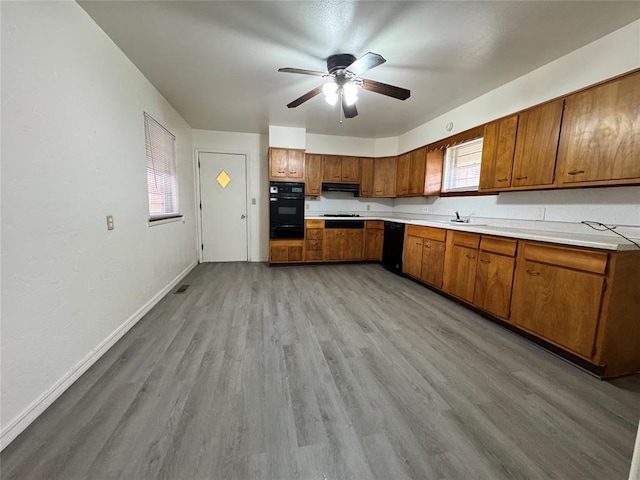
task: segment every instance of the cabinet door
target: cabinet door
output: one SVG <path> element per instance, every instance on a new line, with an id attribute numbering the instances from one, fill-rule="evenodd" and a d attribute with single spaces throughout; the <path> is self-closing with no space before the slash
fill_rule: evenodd
<path id="1" fill-rule="evenodd" d="M 361 158 L 361 169 L 360 192 L 360 197 L 373 197 L 374 181 L 374 158 Z"/>
<path id="2" fill-rule="evenodd" d="M 408 193 L 411 195 L 423 195 L 425 191 L 426 153 L 425 147 L 411 152 L 410 163 L 409 180 Z"/>
<path id="3" fill-rule="evenodd" d="M 286 263 L 288 258 L 288 247 L 284 245 L 271 245 L 270 248 L 270 263 Z"/>
<path id="4" fill-rule="evenodd" d="M 524 112 L 519 116 L 516 145 L 513 167 L 512 182 L 512 187 L 552 185 L 554 181 L 554 175 L 560 127 L 563 112 L 564 100 L 561 99 Z"/>
<path id="5" fill-rule="evenodd" d="M 396 175 L 396 157 L 384 157 L 382 158 L 376 158 L 374 162 L 374 196 L 385 197 L 391 197 L 395 195 Z"/>
<path id="6" fill-rule="evenodd" d="M 518 115 L 515 115 L 487 124 L 484 129 L 482 157 L 479 190 L 488 190 L 503 189 L 511 186 L 512 167 L 516 142 L 516 132 L 518 125 Z"/>
<path id="7" fill-rule="evenodd" d="M 558 181 L 559 185 L 580 182 L 604 182 L 613 180 L 632 179 L 640 178 L 640 116 L 640 74 L 634 74 L 576 94 L 567 98 L 563 119 L 558 158 Z"/>
<path id="8" fill-rule="evenodd" d="M 451 251 L 446 268 L 449 270 L 447 290 L 449 293 L 471 303 L 473 300 L 475 281 L 476 264 L 478 251 L 476 249 L 453 244 L 451 247 Z"/>
<path id="9" fill-rule="evenodd" d="M 270 172 L 270 176 L 272 180 L 276 180 L 288 177 L 288 150 L 284 149 L 274 148 L 269 149 Z"/>
<path id="10" fill-rule="evenodd" d="M 324 169 L 323 180 L 326 182 L 342 182 L 342 158 L 337 156 L 324 156 Z"/>
<path id="11" fill-rule="evenodd" d="M 421 276 L 420 278 L 425 282 L 437 288 L 442 288 L 444 266 L 445 254 L 445 244 L 446 243 L 428 239 L 424 239 L 422 254 Z"/>
<path id="12" fill-rule="evenodd" d="M 398 156 L 396 164 L 396 181 L 395 196 L 407 196 L 409 192 L 409 181 L 410 159 L 410 155 L 409 153 Z"/>
<path id="13" fill-rule="evenodd" d="M 362 260 L 364 257 L 364 241 L 365 229 L 345 229 L 345 249 L 344 260 Z"/>
<path id="14" fill-rule="evenodd" d="M 370 260 L 376 260 L 380 261 L 382 256 L 383 236 L 383 230 L 375 229 L 366 229 L 365 254 L 365 259 Z"/>
<path id="15" fill-rule="evenodd" d="M 360 158 L 356 157 L 342 157 L 342 182 L 356 183 L 360 181 Z"/>
<path id="16" fill-rule="evenodd" d="M 511 321 L 523 328 L 587 358 L 592 356 L 603 290 L 604 276 L 537 262 L 530 260 L 525 260 L 517 266 L 516 281 L 513 293 Z"/>
<path id="17" fill-rule="evenodd" d="M 288 150 L 288 160 L 287 167 L 288 177 L 292 179 L 299 179 L 301 182 L 304 178 L 304 159 L 305 155 L 303 150 Z"/>
<path id="18" fill-rule="evenodd" d="M 305 157 L 305 182 L 306 186 L 305 191 L 305 195 L 315 195 L 313 196 L 321 195 L 322 179 L 323 172 L 322 171 L 322 155 L 307 154 Z"/>
<path id="19" fill-rule="evenodd" d="M 424 191 L 425 195 L 439 195 L 441 191 L 443 166 L 444 153 L 444 149 L 440 149 L 427 152 L 426 157 L 425 191 Z"/>
<path id="20" fill-rule="evenodd" d="M 423 240 L 422 238 L 410 235 L 406 235 L 404 244 L 403 257 L 403 272 L 413 277 L 417 278 L 421 277 L 422 260 Z"/>
<path id="21" fill-rule="evenodd" d="M 504 319 L 508 319 L 510 306 L 514 271 L 515 265 L 515 258 L 486 252 L 479 252 L 476 274 L 476 279 L 474 295 L 474 304 L 480 308 L 497 316 Z"/>
<path id="22" fill-rule="evenodd" d="M 324 247 L 325 251 L 325 260 L 343 260 L 345 256 L 345 229 L 325 229 Z"/>

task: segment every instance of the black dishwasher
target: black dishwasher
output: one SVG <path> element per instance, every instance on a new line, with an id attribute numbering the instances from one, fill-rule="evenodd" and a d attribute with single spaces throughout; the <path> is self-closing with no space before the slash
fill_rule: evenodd
<path id="1" fill-rule="evenodd" d="M 385 221 L 384 224 L 384 235 L 382 261 L 383 267 L 399 275 L 402 275 L 402 262 L 405 224 L 401 223 Z"/>

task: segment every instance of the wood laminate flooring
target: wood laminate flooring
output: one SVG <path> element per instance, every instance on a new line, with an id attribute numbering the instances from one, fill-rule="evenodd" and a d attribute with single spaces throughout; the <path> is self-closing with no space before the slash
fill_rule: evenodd
<path id="1" fill-rule="evenodd" d="M 169 294 L 1 454 L 2 479 L 330 479 L 627 479 L 640 412 L 640 375 L 603 382 L 450 300 L 374 264 L 274 267 L 255 263 L 201 264 L 181 283 L 190 285 L 184 294 Z"/>

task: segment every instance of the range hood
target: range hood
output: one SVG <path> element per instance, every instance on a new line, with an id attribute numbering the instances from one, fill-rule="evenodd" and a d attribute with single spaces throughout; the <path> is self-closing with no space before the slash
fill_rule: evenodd
<path id="1" fill-rule="evenodd" d="M 322 192 L 346 192 L 353 193 L 355 196 L 359 194 L 360 184 L 332 183 L 322 183 Z"/>

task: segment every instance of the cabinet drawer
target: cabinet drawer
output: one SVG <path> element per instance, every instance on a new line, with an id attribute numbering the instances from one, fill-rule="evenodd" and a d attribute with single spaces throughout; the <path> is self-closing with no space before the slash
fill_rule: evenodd
<path id="1" fill-rule="evenodd" d="M 311 250 L 315 251 L 318 250 L 322 250 L 322 240 L 317 240 L 307 239 L 306 244 L 307 250 Z"/>
<path id="2" fill-rule="evenodd" d="M 384 222 L 382 221 L 366 221 L 365 225 L 367 230 L 368 229 L 376 229 L 383 230 L 384 228 Z"/>
<path id="3" fill-rule="evenodd" d="M 310 229 L 311 228 L 320 228 L 320 229 L 324 228 L 324 220 L 306 220 L 305 223 L 306 228 Z"/>
<path id="4" fill-rule="evenodd" d="M 306 253 L 306 257 L 307 261 L 322 261 L 322 251 L 320 250 L 307 250 Z"/>
<path id="5" fill-rule="evenodd" d="M 446 238 L 446 230 L 432 227 L 412 225 L 407 225 L 406 229 L 407 235 L 415 236 L 428 239 L 444 242 Z"/>
<path id="6" fill-rule="evenodd" d="M 607 265 L 608 254 L 600 251 L 585 250 L 555 246 L 529 243 L 525 243 L 523 253 L 525 259 L 537 262 L 560 266 L 577 270 L 599 274 L 605 274 Z"/>
<path id="7" fill-rule="evenodd" d="M 324 230 L 320 228 L 307 228 L 306 233 L 306 239 L 322 240 L 323 236 L 323 232 Z"/>
<path id="8" fill-rule="evenodd" d="M 479 244 L 480 239 L 480 235 L 478 234 L 456 231 L 450 231 L 448 235 L 453 236 L 453 244 L 456 245 L 477 249 Z"/>
<path id="9" fill-rule="evenodd" d="M 487 252 L 490 252 L 508 256 L 515 256 L 517 245 L 517 240 L 506 239 L 497 237 L 490 237 L 482 235 L 480 243 L 480 250 Z"/>

